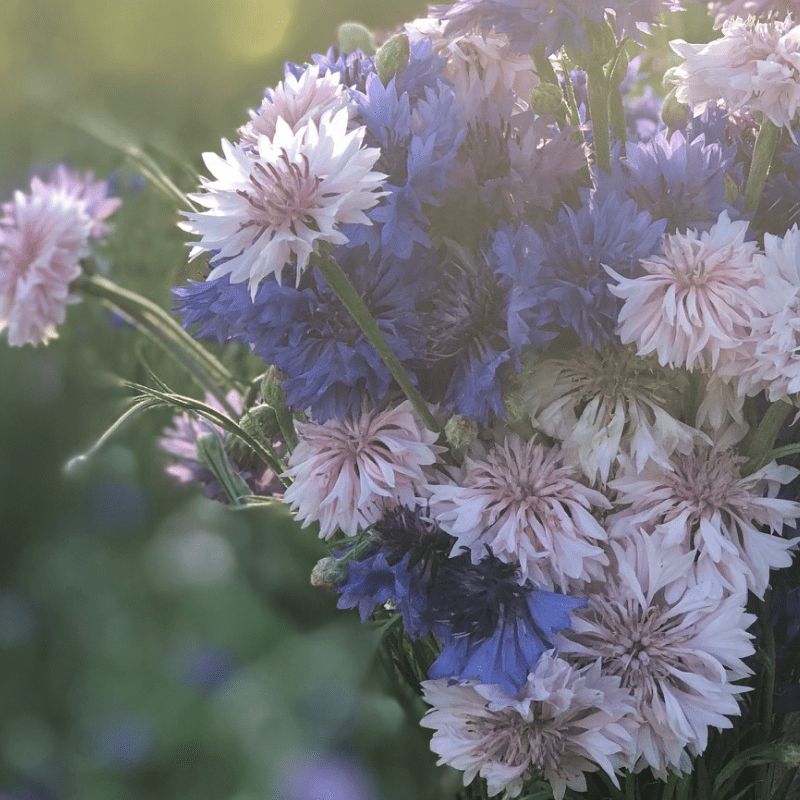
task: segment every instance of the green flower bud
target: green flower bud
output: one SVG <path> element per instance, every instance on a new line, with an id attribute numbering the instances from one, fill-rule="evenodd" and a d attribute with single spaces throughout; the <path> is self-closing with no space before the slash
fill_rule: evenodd
<path id="1" fill-rule="evenodd" d="M 264 403 L 274 408 L 279 408 L 285 406 L 285 394 L 282 388 L 282 384 L 287 379 L 284 373 L 274 366 L 270 366 L 264 374 L 261 385 L 261 392 Z"/>
<path id="2" fill-rule="evenodd" d="M 676 89 L 672 88 L 667 95 L 662 106 L 661 113 L 662 119 L 670 130 L 683 130 L 687 125 L 689 118 L 689 107 L 679 102 L 676 97 Z"/>
<path id="3" fill-rule="evenodd" d="M 608 21 L 600 25 L 595 24 L 589 20 L 584 20 L 584 28 L 590 45 L 589 52 L 568 50 L 568 54 L 571 60 L 583 69 L 587 70 L 602 67 L 612 61 L 616 56 L 618 44 L 615 31 Z"/>
<path id="4" fill-rule="evenodd" d="M 561 89 L 557 86 L 551 83 L 541 83 L 531 91 L 529 102 L 532 110 L 537 114 L 555 116 L 560 118 L 565 116 L 567 109 Z"/>
<path id="5" fill-rule="evenodd" d="M 338 561 L 333 557 L 324 557 L 317 562 L 312 571 L 310 581 L 312 586 L 335 590 L 343 577 L 344 571 Z"/>
<path id="6" fill-rule="evenodd" d="M 382 83 L 386 86 L 394 75 L 404 70 L 410 61 L 410 49 L 407 34 L 401 33 L 392 37 L 379 48 L 375 57 L 375 64 L 377 73 Z"/>
<path id="7" fill-rule="evenodd" d="M 459 415 L 455 415 L 447 421 L 444 431 L 447 441 L 452 448 L 459 450 L 466 448 L 477 438 L 478 432 L 478 427 L 476 422 L 464 416 Z"/>
<path id="8" fill-rule="evenodd" d="M 353 52 L 358 49 L 365 53 L 370 55 L 376 52 L 376 47 L 374 37 L 371 31 L 359 22 L 346 22 L 339 25 L 337 32 L 337 39 L 339 50 L 344 54 L 348 54 Z"/>

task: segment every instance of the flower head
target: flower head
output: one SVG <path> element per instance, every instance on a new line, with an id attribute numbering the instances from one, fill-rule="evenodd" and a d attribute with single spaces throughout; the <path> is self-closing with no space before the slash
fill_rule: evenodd
<path id="1" fill-rule="evenodd" d="M 760 18 L 773 17 L 784 17 L 789 13 L 798 9 L 795 0 L 709 0 L 708 4 L 710 12 L 715 15 L 714 26 L 721 29 L 725 22 L 737 18 L 746 19 L 751 16 Z"/>
<path id="2" fill-rule="evenodd" d="M 444 680 L 423 682 L 424 698 L 432 707 L 421 721 L 423 726 L 434 730 L 430 748 L 440 756 L 439 764 L 446 763 L 464 772 L 463 782 L 466 787 L 478 774 L 487 779 L 490 797 L 506 791 L 509 797 L 519 797 L 524 781 L 539 772 L 551 783 L 554 799 L 562 800 L 568 787 L 581 793 L 587 786 L 584 773 L 603 769 L 616 784 L 614 773 L 630 737 L 622 723 L 632 708 L 618 677 L 601 675 L 599 663 L 578 670 L 553 654 L 546 654 L 531 671 L 519 694 L 512 696 L 498 686 L 471 683 L 451 686 Z"/>
<path id="3" fill-rule="evenodd" d="M 0 220 L 0 331 L 8 329 L 8 343 L 13 346 L 45 343 L 57 336 L 56 328 L 65 320 L 66 305 L 76 300 L 69 292 L 69 284 L 81 274 L 80 259 L 88 255 L 88 241 L 94 224 L 86 209 L 86 205 L 67 189 L 48 186 L 35 182 L 30 196 L 17 191 L 12 201 L 3 204 L 3 216 Z"/>
<path id="4" fill-rule="evenodd" d="M 671 41 L 671 48 L 686 61 L 671 71 L 671 80 L 676 86 L 677 101 L 693 105 L 695 114 L 701 113 L 709 101 L 722 100 L 730 110 L 743 109 L 760 112 L 776 126 L 788 128 L 793 137 L 791 126 L 800 105 L 800 28 L 789 14 L 785 19 L 765 22 L 739 19 L 728 20 L 722 25 L 723 36 L 706 44 L 689 44 L 682 40 Z"/>
<path id="5" fill-rule="evenodd" d="M 228 274 L 233 282 L 247 282 L 253 297 L 264 277 L 273 276 L 279 281 L 285 265 L 295 264 L 298 283 L 311 257 L 323 243 L 344 244 L 349 240 L 338 228 L 345 223 L 370 224 L 363 211 L 374 206 L 381 194 L 374 192 L 382 183 L 386 175 L 371 170 L 380 153 L 376 148 L 363 148 L 364 127 L 347 131 L 350 119 L 348 108 L 323 113 L 318 127 L 312 119 L 296 132 L 282 119 L 277 119 L 275 137 L 259 136 L 257 144 L 248 150 L 223 140 L 224 158 L 208 152 L 203 158 L 216 180 L 203 179 L 204 193 L 192 196 L 195 201 L 206 207 L 209 211 L 188 213 L 182 229 L 202 236 L 192 249 L 191 258 L 202 252 L 212 253 L 210 280 Z"/>
<path id="6" fill-rule="evenodd" d="M 610 268 L 606 270 L 619 284 L 608 286 L 611 292 L 625 301 L 619 316 L 618 333 L 623 343 L 636 342 L 640 357 L 655 351 L 662 366 L 716 368 L 723 353 L 735 350 L 740 344 L 752 317 L 759 314 L 759 307 L 748 290 L 761 282 L 761 273 L 753 263 L 757 244 L 745 240 L 748 227 L 747 221 L 731 222 L 724 210 L 717 223 L 706 233 L 691 231 L 666 237 L 662 255 L 643 260 L 640 264 L 647 274 L 632 278 L 623 277 Z"/>
<path id="7" fill-rule="evenodd" d="M 621 475 L 610 484 L 617 492 L 616 505 L 626 508 L 609 521 L 611 536 L 618 536 L 638 527 L 664 536 L 666 544 L 696 555 L 694 568 L 699 580 L 721 592 L 742 592 L 749 589 L 761 598 L 768 585 L 770 569 L 789 567 L 792 560 L 790 552 L 800 539 L 785 539 L 780 535 L 784 527 L 800 517 L 800 503 L 777 497 L 779 489 L 800 474 L 797 469 L 773 462 L 745 477 L 740 470 L 745 459 L 732 451 L 699 444 L 691 454 L 674 454 L 667 465 L 650 464 L 640 472 Z"/>
<path id="8" fill-rule="evenodd" d="M 559 653 L 573 664 L 595 664 L 600 658 L 604 675 L 618 677 L 631 694 L 635 707 L 632 765 L 637 771 L 650 766 L 656 775 L 665 780 L 669 771 L 689 771 L 689 756 L 701 753 L 707 745 L 708 727 L 731 728 L 729 717 L 740 714 L 737 697 L 745 689 L 732 683 L 752 673 L 742 660 L 755 652 L 746 629 L 756 619 L 745 611 L 743 594 L 721 598 L 701 582 L 689 584 L 686 578 L 694 553 L 684 555 L 641 534 L 632 535 L 625 547 L 612 542 L 615 563 L 604 581 L 590 588 L 587 607 L 574 612 L 572 630 L 557 637 Z"/>
<path id="9" fill-rule="evenodd" d="M 606 538 L 606 533 L 592 514 L 598 509 L 608 509 L 610 505 L 603 495 L 581 483 L 575 466 L 565 465 L 561 451 L 530 442 L 525 443 L 513 435 L 494 447 L 486 456 L 465 459 L 464 476 L 455 484 L 430 484 L 427 488 L 430 494 L 431 513 L 441 527 L 456 537 L 453 553 L 464 547 L 470 549 L 474 561 L 480 561 L 488 548 L 504 562 L 520 565 L 522 579 L 531 579 L 535 585 L 566 590 L 569 580 L 590 580 L 592 575 L 599 576 L 607 560 L 600 545 Z"/>
<path id="10" fill-rule="evenodd" d="M 296 422 L 299 442 L 289 461 L 287 475 L 294 481 L 283 497 L 305 526 L 319 520 L 321 538 L 329 538 L 339 529 L 350 536 L 380 519 L 386 511 L 401 505 L 413 507 L 416 494 L 424 481 L 423 468 L 434 463 L 440 448 L 434 444 L 438 435 L 425 428 L 413 410 L 409 400 L 382 411 L 364 404 L 360 414 L 350 414 L 344 422 L 332 418 L 324 424 Z"/>

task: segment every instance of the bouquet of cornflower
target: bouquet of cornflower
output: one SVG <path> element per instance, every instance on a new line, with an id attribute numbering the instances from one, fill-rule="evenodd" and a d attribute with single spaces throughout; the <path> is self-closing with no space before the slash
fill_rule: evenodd
<path id="1" fill-rule="evenodd" d="M 0 322 L 11 345 L 46 343 L 64 321 L 66 305 L 81 296 L 99 298 L 177 359 L 205 393 L 202 400 L 175 393 L 155 374 L 112 430 L 145 409 L 165 404 L 183 410 L 161 439 L 173 476 L 238 509 L 282 502 L 331 546 L 311 578 L 383 630 L 379 655 L 411 714 L 420 713 L 440 762 L 463 772 L 464 797 L 789 799 L 800 754 L 783 741 L 786 712 L 797 708 L 797 589 L 789 579 L 800 509 L 791 440 L 800 387 L 800 33 L 790 0 L 716 0 L 709 5 L 722 34 L 708 44 L 670 43 L 679 60 L 665 75 L 665 99 L 641 71 L 649 27 L 676 0 L 459 0 L 382 37 L 352 23 L 341 27 L 339 47 L 294 64 L 221 152 L 204 155 L 210 177 L 188 198 L 150 161 L 144 169 L 181 203 L 201 277 L 175 289 L 178 323 L 165 310 L 101 275 L 91 251 L 118 205 L 105 184 L 62 167 L 4 204 L 0 230 Z M 264 365 L 252 374 L 234 374 L 203 340 L 244 344 Z"/>

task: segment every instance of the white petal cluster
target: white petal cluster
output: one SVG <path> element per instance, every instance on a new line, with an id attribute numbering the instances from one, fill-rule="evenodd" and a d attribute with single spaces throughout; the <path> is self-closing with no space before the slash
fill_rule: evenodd
<path id="1" fill-rule="evenodd" d="M 345 106 L 346 100 L 338 71 L 320 74 L 319 65 L 309 65 L 298 78 L 291 73 L 287 73 L 284 79 L 273 89 L 267 91 L 263 102 L 258 111 L 249 111 L 252 120 L 238 130 L 241 143 L 246 146 L 257 146 L 260 135 L 272 139 L 276 133 L 279 119 L 284 120 L 295 134 L 311 120 L 318 126 L 324 113 L 329 112 L 334 113 Z"/>
<path id="2" fill-rule="evenodd" d="M 305 527 L 317 520 L 320 524 L 320 537 L 327 539 L 339 529 L 349 536 L 379 520 L 385 512 L 401 505 L 412 507 L 424 479 L 423 468 L 432 465 L 442 448 L 435 445 L 437 435 L 426 428 L 414 411 L 408 400 L 394 407 L 382 411 L 364 406 L 358 418 L 350 417 L 343 422 L 333 418 L 324 424 L 297 422 L 298 444 L 291 456 L 286 475 L 294 480 L 283 497 Z"/>
<path id="3" fill-rule="evenodd" d="M 247 281 L 253 298 L 264 277 L 273 276 L 280 281 L 284 265 L 296 265 L 298 282 L 312 255 L 322 243 L 343 244 L 349 240 L 338 228 L 345 223 L 372 224 L 364 212 L 376 204 L 381 194 L 375 191 L 387 176 L 371 170 L 380 155 L 379 149 L 362 147 L 365 127 L 349 131 L 349 107 L 335 112 L 325 111 L 317 125 L 312 118 L 296 132 L 281 118 L 276 119 L 276 130 L 273 138 L 261 135 L 252 149 L 222 141 L 224 159 L 213 153 L 204 154 L 205 163 L 217 180 L 203 179 L 204 193 L 191 196 L 208 211 L 187 213 L 181 228 L 202 237 L 192 250 L 191 257 L 207 251 L 213 255 L 210 280 L 229 274 L 232 283 Z"/>
<path id="4" fill-rule="evenodd" d="M 556 637 L 559 654 L 577 664 L 601 662 L 603 674 L 617 676 L 630 692 L 635 706 L 631 767 L 638 771 L 650 766 L 655 774 L 665 780 L 669 772 L 685 772 L 691 768 L 690 757 L 706 749 L 709 727 L 731 728 L 730 717 L 740 714 L 737 696 L 746 690 L 733 682 L 752 674 L 742 660 L 755 652 L 746 629 L 756 618 L 744 612 L 745 594 L 716 596 L 706 584 L 686 581 L 694 553 L 683 554 L 646 535 L 632 535 L 624 546 L 613 542 L 614 564 L 603 583 L 598 583 L 589 594 L 587 606 L 574 612 L 572 629 Z"/>
<path id="5" fill-rule="evenodd" d="M 441 19 L 421 18 L 405 26 L 411 42 L 426 37 L 431 39 L 435 52 L 448 59 L 445 74 L 453 82 L 453 90 L 462 106 L 465 122 L 469 123 L 485 112 L 485 101 L 490 100 L 495 104 L 508 105 L 507 110 L 510 114 L 515 105 L 527 107 L 531 92 L 539 83 L 533 60 L 529 55 L 517 53 L 510 49 L 508 39 L 504 34 L 493 32 L 475 32 L 455 37 L 443 35 L 445 24 Z"/>
<path id="6" fill-rule="evenodd" d="M 800 28 L 789 14 L 785 19 L 762 22 L 737 18 L 725 21 L 722 27 L 723 36 L 706 44 L 690 44 L 678 39 L 670 43 L 673 50 L 686 60 L 670 72 L 670 78 L 676 86 L 676 97 L 679 102 L 693 105 L 696 114 L 702 113 L 708 101 L 722 101 L 731 110 L 743 109 L 763 113 L 774 125 L 790 129 L 800 107 Z"/>
<path id="7" fill-rule="evenodd" d="M 608 287 L 612 293 L 624 300 L 617 331 L 623 343 L 635 342 L 640 356 L 655 352 L 660 364 L 676 367 L 715 369 L 723 355 L 732 356 L 746 335 L 751 318 L 760 314 L 759 305 L 749 290 L 762 283 L 762 273 L 753 261 L 757 250 L 755 242 L 745 242 L 748 221 L 730 221 L 727 212 L 722 212 L 716 224 L 707 232 L 688 231 L 665 237 L 663 255 L 641 261 L 641 265 L 646 275 L 626 279 L 607 267 L 607 271 L 618 283 Z"/>
<path id="8" fill-rule="evenodd" d="M 441 528 L 456 537 L 452 553 L 468 547 L 476 563 L 485 557 L 487 545 L 497 557 L 509 563 L 518 563 L 522 578 L 549 589 L 558 587 L 565 591 L 570 583 L 600 577 L 608 560 L 601 546 L 608 536 L 594 516 L 611 507 L 609 501 L 599 492 L 583 484 L 575 467 L 564 463 L 563 455 L 558 449 L 550 448 L 509 435 L 503 443 L 497 443 L 484 458 L 466 458 L 463 474 L 456 484 L 430 484 L 425 490 L 430 496 L 430 514 Z"/>
<path id="9" fill-rule="evenodd" d="M 666 546 L 678 547 L 682 553 L 695 553 L 693 569 L 697 579 L 720 592 L 742 592 L 749 590 L 761 597 L 768 586 L 770 570 L 791 566 L 792 551 L 800 539 L 786 539 L 781 535 L 783 526 L 800 518 L 800 503 L 776 497 L 781 487 L 800 474 L 797 469 L 772 462 L 751 475 L 743 476 L 740 468 L 746 459 L 718 446 L 698 446 L 691 455 L 673 455 L 669 467 L 651 463 L 644 470 L 620 476 L 609 485 L 617 491 L 616 505 L 627 507 L 609 520 L 609 533 L 616 538 L 639 528 L 663 536 Z"/>
<path id="10" fill-rule="evenodd" d="M 515 699 L 497 685 L 464 684 L 449 686 L 446 679 L 422 682 L 425 699 L 432 707 L 420 723 L 434 730 L 430 747 L 440 758 L 438 764 L 448 764 L 464 772 L 464 786 L 468 785 L 478 774 L 486 779 L 490 797 L 506 791 L 508 797 L 519 797 L 525 780 L 539 772 L 551 783 L 555 800 L 563 800 L 567 787 L 581 793 L 587 789 L 585 773 L 603 769 L 616 784 L 615 770 L 631 737 L 622 722 L 632 709 L 627 692 L 621 689 L 619 678 L 601 674 L 599 662 L 578 670 L 551 653 L 545 653 L 530 673 L 526 684 Z"/>
<path id="11" fill-rule="evenodd" d="M 726 21 L 739 17 L 745 19 L 751 16 L 756 17 L 785 17 L 789 12 L 797 10 L 796 0 L 710 0 L 708 4 L 710 13 L 715 16 L 714 23 L 715 28 L 721 28 Z"/>
<path id="12" fill-rule="evenodd" d="M 69 293 L 69 284 L 81 274 L 79 260 L 89 254 L 88 241 L 94 223 L 88 214 L 84 203 L 62 188 L 55 188 L 41 184 L 42 190 L 27 194 L 16 192 L 12 201 L 3 204 L 4 215 L 0 221 L 0 332 L 7 329 L 9 344 L 13 346 L 46 343 L 57 336 L 57 328 L 65 319 L 67 305 L 76 299 Z"/>
<path id="13" fill-rule="evenodd" d="M 602 351 L 586 348 L 573 352 L 570 357 L 534 359 L 525 366 L 520 401 L 535 427 L 559 441 L 570 462 L 579 465 L 591 482 L 605 482 L 621 460 L 629 456 L 640 470 L 651 459 L 663 464 L 674 451 L 689 452 L 697 439 L 706 439 L 702 434 L 677 420 L 687 385 L 685 375 L 659 366 L 654 359 L 638 358 L 631 348 L 606 346 Z"/>

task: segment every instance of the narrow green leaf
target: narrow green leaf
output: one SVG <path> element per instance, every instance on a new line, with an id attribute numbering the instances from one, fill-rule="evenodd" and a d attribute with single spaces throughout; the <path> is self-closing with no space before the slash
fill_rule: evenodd
<path id="1" fill-rule="evenodd" d="M 789 800 L 789 796 L 788 793 L 798 773 L 798 769 L 797 767 L 789 769 L 785 772 L 773 790 L 770 800 Z"/>
<path id="2" fill-rule="evenodd" d="M 242 498 L 251 494 L 250 489 L 245 481 L 234 471 L 220 438 L 214 433 L 209 433 L 198 437 L 196 444 L 199 458 L 212 472 L 224 490 L 233 507 L 239 506 L 242 502 Z"/>

